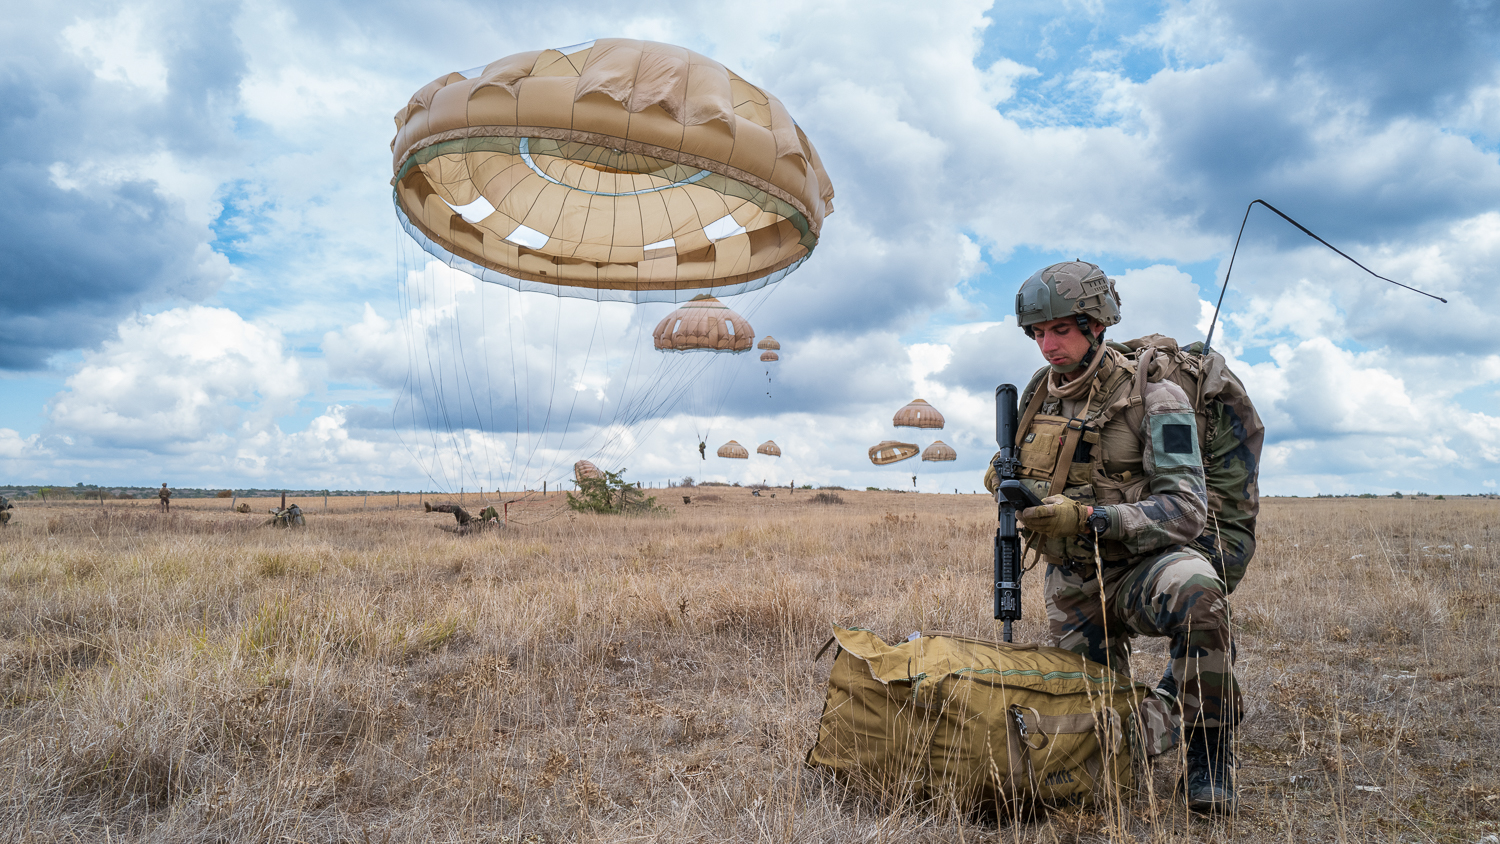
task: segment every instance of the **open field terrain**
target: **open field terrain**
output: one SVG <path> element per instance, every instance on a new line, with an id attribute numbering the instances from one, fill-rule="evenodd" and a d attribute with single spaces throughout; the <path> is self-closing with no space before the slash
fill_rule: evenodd
<path id="1" fill-rule="evenodd" d="M 421 512 L 416 498 L 301 500 L 309 525 L 287 532 L 260 527 L 271 499 L 251 500 L 253 514 L 232 513 L 227 499 L 181 502 L 162 515 L 152 501 L 21 503 L 0 547 L 0 841 L 863 841 L 1477 841 L 1500 826 L 1500 501 L 1270 500 L 1263 508 L 1260 553 L 1234 599 L 1248 717 L 1241 736 L 1241 811 L 1235 819 L 1191 818 L 1168 799 L 1177 764 L 1163 760 L 1122 818 L 1075 810 L 1001 826 L 847 792 L 801 762 L 814 737 L 830 660 L 813 661 L 832 623 L 860 625 L 893 640 L 917 629 L 996 637 L 988 588 L 994 505 L 984 496 L 840 492 L 843 503 L 815 503 L 811 492 L 753 498 L 746 489 L 653 490 L 669 510 L 659 518 L 570 515 L 557 494 L 512 507 L 512 527 L 463 538 L 435 529 L 452 517 Z M 1040 571 L 1030 574 L 1018 641 L 1040 640 L 1044 628 Z M 1140 641 L 1136 675 L 1153 681 L 1166 659 L 1163 642 Z"/>

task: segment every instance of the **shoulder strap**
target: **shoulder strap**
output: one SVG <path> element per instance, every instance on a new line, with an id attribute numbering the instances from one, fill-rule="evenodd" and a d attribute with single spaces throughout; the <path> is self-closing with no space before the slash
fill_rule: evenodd
<path id="1" fill-rule="evenodd" d="M 1046 374 L 1049 368 L 1043 367 L 1034 374 L 1027 388 L 1030 398 L 1023 411 L 1016 430 L 1019 437 L 1028 430 L 1033 419 L 1038 412 L 1048 393 Z"/>

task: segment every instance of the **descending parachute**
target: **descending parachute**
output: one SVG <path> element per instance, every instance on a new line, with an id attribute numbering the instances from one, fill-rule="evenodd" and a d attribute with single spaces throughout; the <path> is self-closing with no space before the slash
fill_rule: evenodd
<path id="1" fill-rule="evenodd" d="M 781 345 L 774 337 L 767 335 L 757 344 L 756 348 L 760 350 L 777 351 L 781 350 Z"/>
<path id="2" fill-rule="evenodd" d="M 582 453 L 614 466 L 701 381 L 710 363 L 697 356 L 639 357 L 645 334 L 660 312 L 642 313 L 635 305 L 759 291 L 795 270 L 814 250 L 835 194 L 816 151 L 777 98 L 709 58 L 676 46 L 626 39 L 604 39 L 568 48 L 517 53 L 471 71 L 447 73 L 417 91 L 395 117 L 392 193 L 402 237 L 401 299 L 407 327 L 409 375 L 392 417 L 412 433 L 407 445 L 437 484 L 533 485 Z"/>
<path id="3" fill-rule="evenodd" d="M 680 301 L 710 287 L 722 295 L 757 289 L 789 273 L 812 253 L 835 194 L 814 148 L 778 99 L 708 57 L 672 45 L 626 39 L 601 39 L 574 47 L 517 53 L 470 72 L 445 74 L 422 88 L 395 117 L 398 130 L 392 142 L 395 196 L 401 223 L 430 253 L 477 276 L 509 287 L 603 300 Z"/>
<path id="4" fill-rule="evenodd" d="M 775 362 L 779 360 L 779 355 L 773 351 L 765 351 L 760 356 L 760 360 L 763 362 Z"/>
<path id="5" fill-rule="evenodd" d="M 893 419 L 893 425 L 897 427 L 909 427 L 927 429 L 942 429 L 945 423 L 944 416 L 923 399 L 916 399 L 897 411 Z"/>
<path id="6" fill-rule="evenodd" d="M 768 440 L 757 447 L 756 451 L 760 454 L 776 457 L 782 456 L 781 448 L 773 441 Z"/>
<path id="7" fill-rule="evenodd" d="M 730 440 L 717 450 L 717 456 L 722 458 L 737 459 L 748 459 L 749 453 L 747 449 L 734 440 Z"/>
<path id="8" fill-rule="evenodd" d="M 729 353 L 733 357 L 752 348 L 755 331 L 747 320 L 715 298 L 703 294 L 683 304 L 660 321 L 653 332 L 654 346 L 660 351 L 674 353 Z M 734 361 L 706 360 L 680 394 L 680 405 L 692 419 L 700 443 L 711 433 L 713 419 L 718 416 L 739 371 Z"/>
<path id="9" fill-rule="evenodd" d="M 753 328 L 745 319 L 712 296 L 700 295 L 675 310 L 659 322 L 653 333 L 655 349 L 676 352 L 694 351 L 741 352 L 750 349 L 754 336 Z"/>
<path id="10" fill-rule="evenodd" d="M 599 470 L 595 464 L 587 460 L 580 460 L 574 463 L 574 477 L 575 481 L 581 481 L 587 479 L 599 479 L 604 477 L 603 473 Z"/>
<path id="11" fill-rule="evenodd" d="M 923 451 L 921 460 L 929 462 L 940 462 L 957 460 L 957 455 L 955 450 L 940 440 L 931 444 L 927 449 Z"/>
<path id="12" fill-rule="evenodd" d="M 877 465 L 885 465 L 908 459 L 918 454 L 920 448 L 915 444 L 886 440 L 870 448 L 868 453 L 871 462 Z"/>

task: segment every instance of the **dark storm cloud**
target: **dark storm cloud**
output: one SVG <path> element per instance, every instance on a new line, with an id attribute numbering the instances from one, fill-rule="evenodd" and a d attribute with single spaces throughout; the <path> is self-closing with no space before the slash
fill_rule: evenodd
<path id="1" fill-rule="evenodd" d="M 119 80 L 102 80 L 56 36 L 40 40 L 25 33 L 62 31 L 70 18 L 17 22 L 0 49 L 0 150 L 0 281 L 0 369 L 39 369 L 54 353 L 96 344 L 124 317 L 149 302 L 202 299 L 224 279 L 227 265 L 206 247 L 211 235 L 204 223 L 189 219 L 182 204 L 148 178 L 95 174 L 128 156 L 147 156 L 162 149 L 197 155 L 222 145 L 226 132 L 211 127 L 211 115 L 233 97 L 244 63 L 227 32 L 226 9 L 193 7 L 168 32 L 162 55 L 169 79 L 166 95 L 157 98 Z"/>
<path id="2" fill-rule="evenodd" d="M 1374 118 L 1402 116 L 1431 117 L 1461 98 L 1474 84 L 1493 79 L 1496 47 L 1500 45 L 1500 6 L 1490 0 L 1442 0 L 1424 3 L 1384 0 L 1229 0 L 1221 6 L 1263 65 L 1276 76 L 1313 73 L 1339 94 L 1367 102 Z"/>
<path id="3" fill-rule="evenodd" d="M 1182 210 L 1195 211 L 1203 228 L 1223 231 L 1236 225 L 1245 203 L 1258 196 L 1297 209 L 1330 236 L 1367 242 L 1412 241 L 1430 234 L 1429 227 L 1488 211 L 1500 201 L 1500 173 L 1491 154 L 1449 127 L 1453 113 L 1479 85 L 1493 84 L 1500 69 L 1494 53 L 1500 37 L 1500 16 L 1492 3 L 1320 2 L 1229 0 L 1196 8 L 1200 26 L 1228 32 L 1231 49 L 1212 65 L 1166 69 L 1141 86 L 1139 102 L 1174 178 L 1192 189 Z"/>

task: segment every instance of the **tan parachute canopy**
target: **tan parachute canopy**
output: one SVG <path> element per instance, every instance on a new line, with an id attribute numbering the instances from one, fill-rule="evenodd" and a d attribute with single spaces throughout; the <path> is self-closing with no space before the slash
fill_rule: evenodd
<path id="1" fill-rule="evenodd" d="M 932 462 L 953 461 L 957 459 L 957 455 L 955 450 L 940 440 L 931 444 L 922 454 L 922 460 Z"/>
<path id="2" fill-rule="evenodd" d="M 581 481 L 585 479 L 598 479 L 604 477 L 603 473 L 591 462 L 587 460 L 579 460 L 574 465 L 574 475 L 576 481 Z"/>
<path id="3" fill-rule="evenodd" d="M 672 312 L 658 323 L 653 332 L 654 345 L 657 350 L 675 351 L 703 350 L 741 352 L 750 349 L 754 338 L 754 329 L 745 319 L 712 296 L 700 295 Z"/>
<path id="4" fill-rule="evenodd" d="M 757 345 L 756 348 L 762 350 L 768 350 L 779 351 L 781 348 L 781 344 L 770 335 L 766 335 Z"/>
<path id="5" fill-rule="evenodd" d="M 816 151 L 779 100 L 708 57 L 666 43 L 610 38 L 564 48 L 517 53 L 470 72 L 445 74 L 417 91 L 395 117 L 397 132 L 392 142 L 395 202 L 404 227 L 431 254 L 478 277 L 514 288 L 605 300 L 678 302 L 706 289 L 725 295 L 761 288 L 795 269 L 814 250 L 834 192 Z"/>
<path id="6" fill-rule="evenodd" d="M 893 424 L 898 427 L 908 427 L 930 429 L 942 429 L 945 423 L 944 416 L 923 399 L 915 399 L 897 412 L 893 419 Z"/>
<path id="7" fill-rule="evenodd" d="M 734 440 L 731 440 L 717 449 L 717 456 L 724 458 L 737 459 L 748 459 L 749 453 L 747 449 Z"/>
<path id="8" fill-rule="evenodd" d="M 779 361 L 779 355 L 773 351 L 765 351 L 760 355 L 760 360 L 764 362 L 774 362 Z"/>
<path id="9" fill-rule="evenodd" d="M 868 452 L 871 462 L 877 465 L 884 465 L 901 461 L 917 455 L 919 449 L 916 444 L 896 442 L 888 440 L 870 448 Z"/>
<path id="10" fill-rule="evenodd" d="M 782 454 L 780 447 L 772 440 L 768 440 L 757 447 L 757 453 L 776 457 L 780 457 Z"/>

